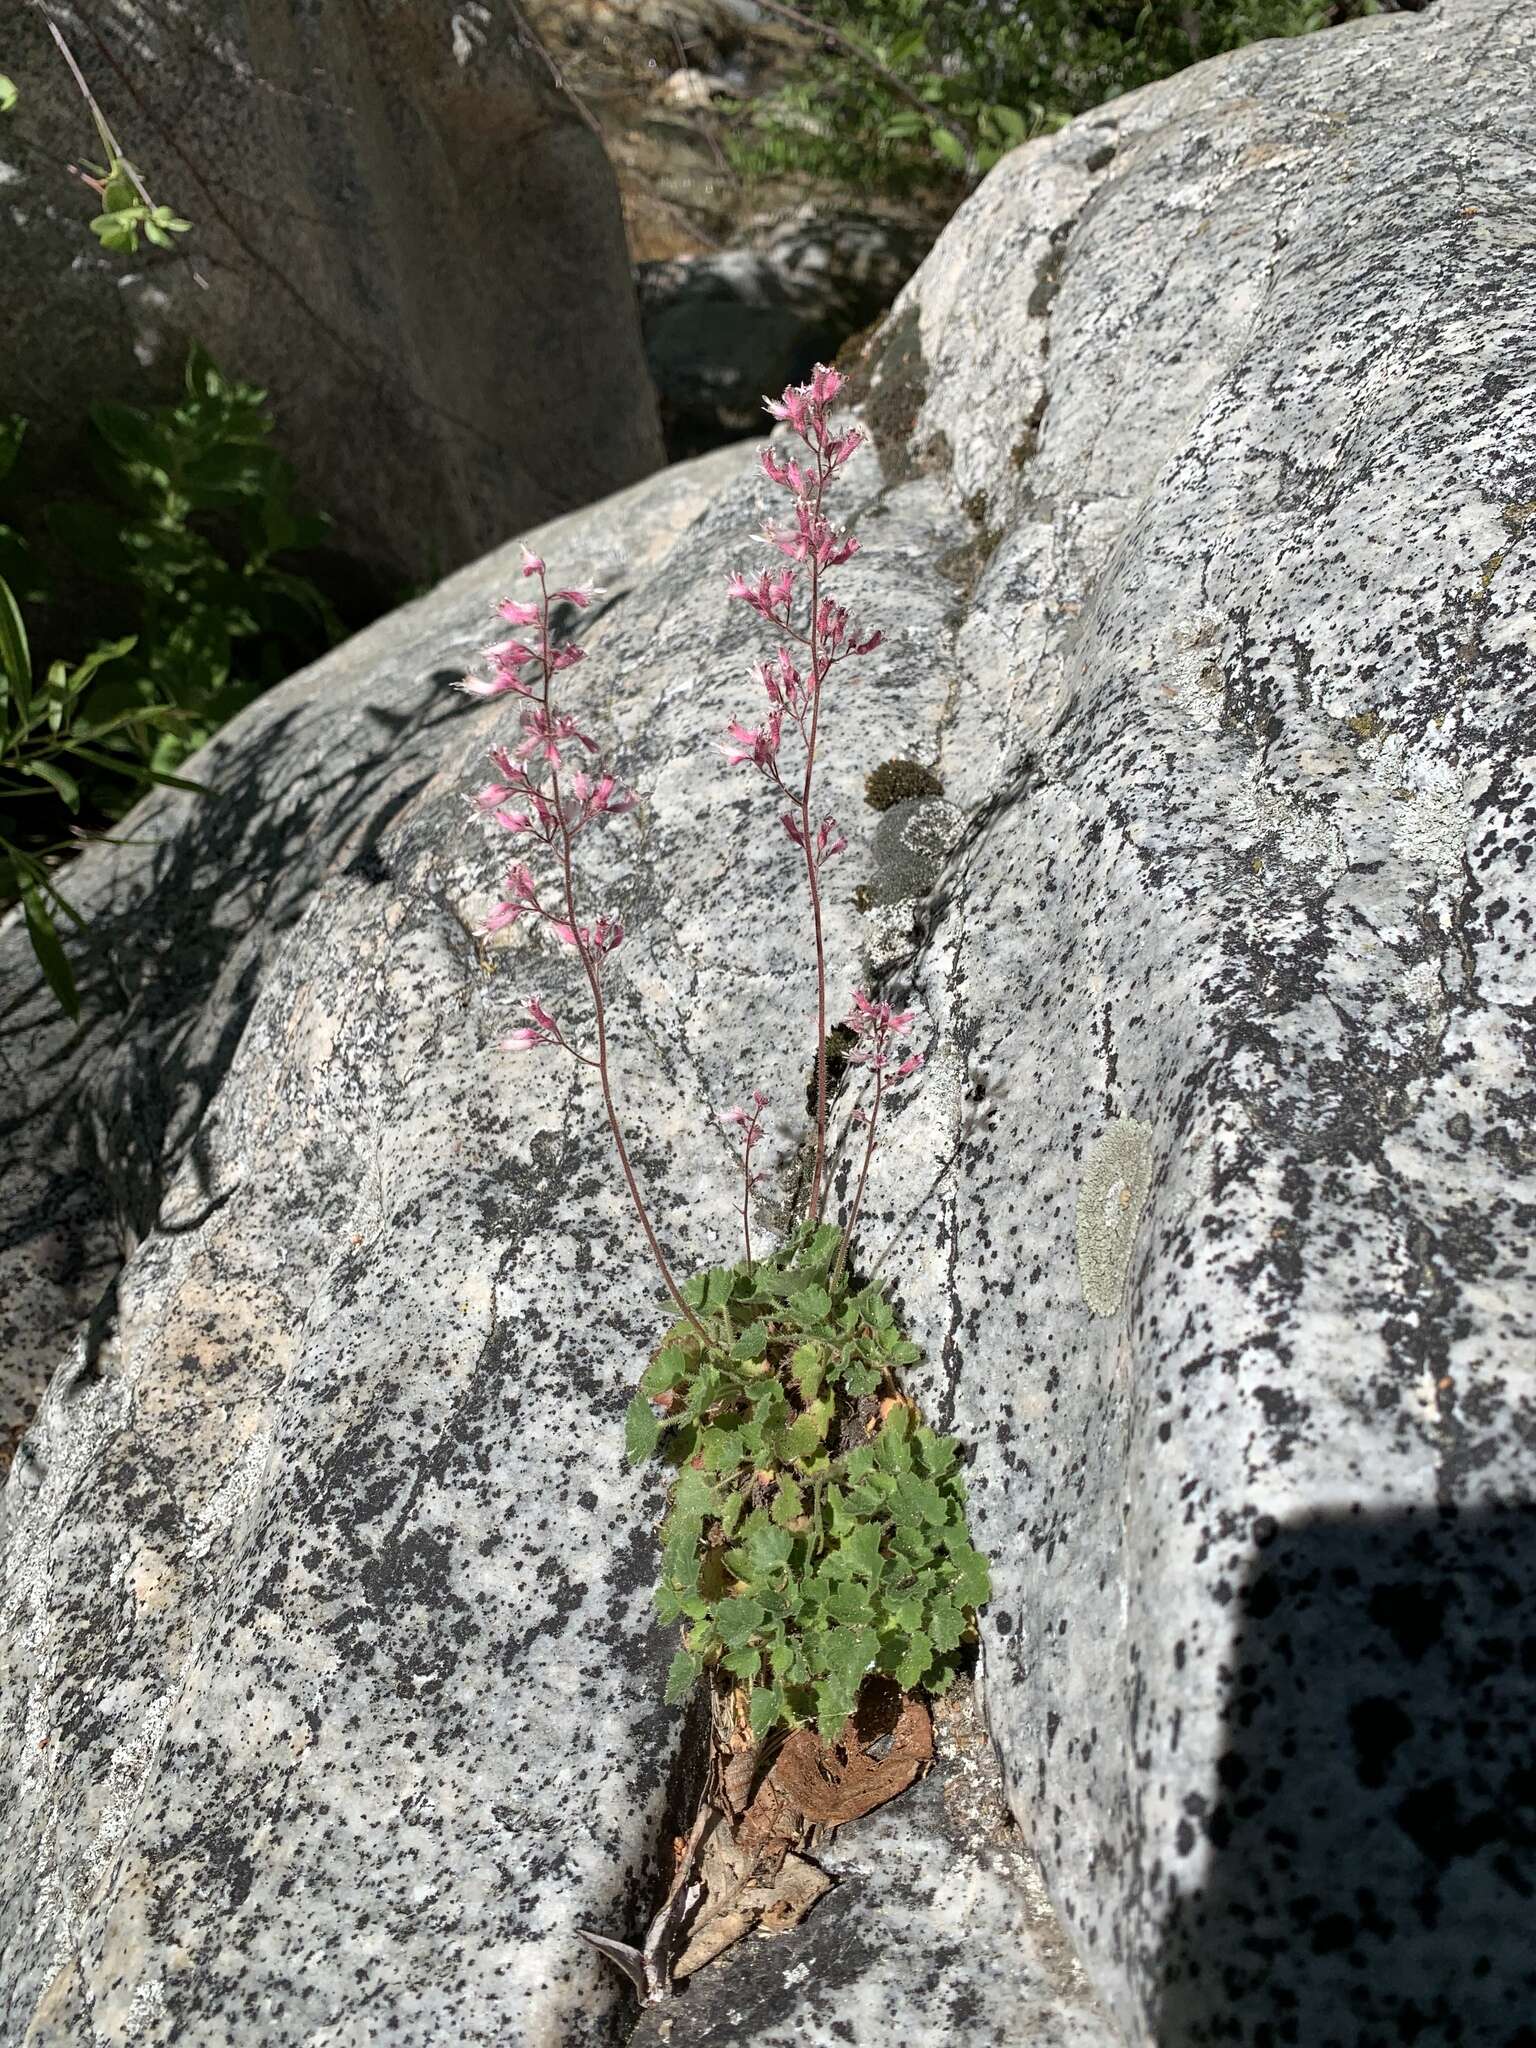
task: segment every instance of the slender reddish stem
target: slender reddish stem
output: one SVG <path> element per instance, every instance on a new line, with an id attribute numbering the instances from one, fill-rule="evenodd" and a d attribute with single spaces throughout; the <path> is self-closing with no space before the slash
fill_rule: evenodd
<path id="1" fill-rule="evenodd" d="M 751 1185 L 750 1164 L 752 1145 L 748 1138 L 744 1148 L 743 1172 L 742 1215 L 745 1261 L 750 1277 L 753 1265 L 750 1230 L 750 1203 Z"/>
<path id="2" fill-rule="evenodd" d="M 877 1068 L 875 1078 L 875 1093 L 869 1120 L 868 1135 L 858 1182 L 835 1268 L 835 1276 L 840 1277 L 845 1265 L 848 1248 L 851 1243 L 861 1207 L 875 1143 L 876 1127 L 880 1111 L 884 1084 L 884 1072 Z"/>
<path id="3" fill-rule="evenodd" d="M 819 593 L 819 566 L 813 554 L 810 564 L 810 619 L 806 643 L 809 650 L 812 684 L 811 718 L 806 741 L 806 763 L 800 799 L 801 828 L 813 924 L 817 998 L 816 1051 L 816 1145 L 807 1218 L 813 1224 L 820 1222 L 825 1164 L 828 1085 L 826 1041 L 827 1025 L 827 984 L 824 933 L 811 818 L 811 800 L 823 681 L 818 623 Z M 815 515 L 820 516 L 827 474 L 824 455 L 818 449 Z"/>
<path id="4" fill-rule="evenodd" d="M 706 1350 L 713 1342 L 696 1314 L 684 1299 L 660 1244 L 638 1184 L 615 1103 L 610 1073 L 605 1008 L 599 967 L 588 944 L 581 938 L 577 909 L 571 835 L 560 793 L 558 763 L 550 762 L 551 794 L 560 836 L 566 920 L 575 939 L 593 1001 L 597 1051 L 594 1063 L 597 1069 L 607 1121 L 630 1198 L 661 1277 L 680 1312 L 694 1328 Z M 550 662 L 549 603 L 545 577 L 541 570 L 541 645 L 543 680 L 542 710 L 549 716 L 552 671 Z"/>

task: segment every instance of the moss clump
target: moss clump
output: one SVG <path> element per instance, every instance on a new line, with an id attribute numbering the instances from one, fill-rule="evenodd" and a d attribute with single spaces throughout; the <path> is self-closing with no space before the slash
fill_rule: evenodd
<path id="1" fill-rule="evenodd" d="M 869 774 L 865 787 L 865 800 L 872 809 L 883 812 L 900 803 L 916 799 L 943 796 L 943 783 L 933 772 L 914 760 L 895 758 L 882 763 Z"/>

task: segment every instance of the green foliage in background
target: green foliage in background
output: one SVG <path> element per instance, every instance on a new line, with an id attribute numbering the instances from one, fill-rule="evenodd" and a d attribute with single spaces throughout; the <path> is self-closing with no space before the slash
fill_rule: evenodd
<path id="1" fill-rule="evenodd" d="M 747 1688 L 753 1733 L 814 1722 L 824 1740 L 837 1735 L 868 1672 L 941 1694 L 954 1677 L 957 1651 L 974 1633 L 974 1610 L 990 1596 L 986 1561 L 970 1543 L 957 1443 L 922 1426 L 896 1384 L 898 1369 L 919 1359 L 877 1286 L 852 1287 L 839 1271 L 840 1229 L 804 1226 L 770 1257 L 693 1276 L 682 1292 L 716 1339 L 707 1349 L 686 1321 L 673 1326 L 628 1409 L 626 1436 L 632 1462 L 660 1456 L 677 1471 L 664 1528 L 658 1612 L 685 1629 L 669 1680 L 668 1700 L 676 1701 L 705 1669 L 718 1666 Z"/>
<path id="2" fill-rule="evenodd" d="M 38 959 L 61 1004 L 74 1015 L 76 992 L 58 932 L 59 918 L 77 921 L 61 864 L 81 837 L 118 819 L 152 783 L 186 785 L 175 771 L 234 712 L 340 638 L 343 626 L 310 572 L 328 525 L 295 505 L 291 468 L 274 448 L 262 391 L 224 378 L 204 354 L 193 351 L 181 401 L 149 410 L 104 403 L 91 411 L 88 452 L 94 487 L 88 495 L 50 504 L 39 479 L 26 489 L 23 421 L 0 419 L 0 514 L 16 499 L 15 524 L 0 524 L 0 905 L 21 901 Z M 77 594 L 83 573 L 95 598 L 87 647 L 81 648 Z M 72 596 L 67 608 L 55 593 L 66 582 Z"/>
<path id="3" fill-rule="evenodd" d="M 983 175 L 1008 149 L 1126 91 L 1171 74 L 1195 61 L 1260 39 L 1304 34 L 1375 10 L 1375 0 L 1206 0 L 1206 4 L 1120 4 L 1120 0 L 1028 0 L 1028 7 L 1005 0 L 814 0 L 801 8 L 855 49 L 825 44 L 781 90 L 741 111 L 726 145 L 746 176 L 794 172 L 903 197 L 944 188 L 956 195 Z"/>

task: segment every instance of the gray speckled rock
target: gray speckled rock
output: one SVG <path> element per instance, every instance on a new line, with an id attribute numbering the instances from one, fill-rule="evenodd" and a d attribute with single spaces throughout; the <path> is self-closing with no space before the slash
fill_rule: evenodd
<path id="1" fill-rule="evenodd" d="M 994 541 L 955 643 L 957 678 L 939 760 L 947 791 L 976 815 L 911 965 L 941 1083 L 912 1098 L 877 1182 L 892 1274 L 933 1356 L 922 1383 L 938 1419 L 975 1443 L 973 1518 L 996 1563 L 985 1637 L 987 1702 L 1014 1801 L 1093 1976 L 1133 2040 L 1179 2043 L 1529 2042 L 1536 1983 L 1528 1920 L 1536 1841 L 1528 1732 L 1536 1706 L 1536 1317 L 1530 740 L 1536 639 L 1536 93 L 1536 11 L 1471 1 L 1250 51 L 1118 103 L 1006 162 L 964 210 L 898 305 L 869 366 L 889 473 L 945 472 Z M 1129 1117 L 1147 1133 L 1151 1177 L 1114 1315 L 1094 1314 L 1080 1287 L 1076 1218 L 1106 1135 Z"/>
<path id="2" fill-rule="evenodd" d="M 827 908 L 836 989 L 873 953 L 926 1014 L 928 1071 L 891 1117 L 865 1233 L 929 1358 L 915 1379 L 935 1420 L 973 1443 L 973 1510 L 997 1589 L 983 1628 L 986 1704 L 1012 1801 L 1096 1990 L 1129 2043 L 1529 2044 L 1536 1486 L 1528 739 L 1536 522 L 1530 8 L 1448 0 L 1433 12 L 1248 51 L 1118 103 L 1005 161 L 955 221 L 868 354 L 864 409 L 880 451 L 851 465 L 844 509 L 865 542 L 840 593 L 890 637 L 827 712 L 828 801 L 856 840 Z M 615 1985 L 573 1941 L 577 1921 L 633 1936 L 656 1889 L 655 1850 L 685 1747 L 654 1689 L 666 1647 L 643 1607 L 653 1498 L 617 1468 L 618 1415 L 656 1315 L 585 1092 L 488 1052 L 528 986 L 562 989 L 525 937 L 487 974 L 467 934 L 489 901 L 498 855 L 461 817 L 496 708 L 407 739 L 362 860 L 312 869 L 289 929 L 252 950 L 238 1046 L 188 1103 L 154 1228 L 52 1389 L 6 1490 L 0 1968 L 8 2031 L 36 2042 L 312 2043 L 615 2040 L 628 2024 Z M 602 879 L 630 930 L 618 992 L 621 1080 L 664 1235 L 685 1262 L 730 1245 L 731 1181 L 710 1108 L 763 1084 L 795 1143 L 811 990 L 770 805 L 721 771 L 711 740 L 751 699 L 754 622 L 720 598 L 769 494 L 743 473 L 602 620 L 576 683 L 647 795 L 641 826 L 601 841 Z M 852 891 L 873 872 L 862 777 L 894 752 L 938 763 L 964 831 L 934 894 L 859 916 Z M 1150 1156 L 1118 1301 L 1085 1302 L 1077 1221 L 1108 1131 L 1132 1119 Z M 947 2013 L 958 2043 L 991 2039 L 999 1958 L 1046 1991 L 1034 1934 L 975 1895 L 976 2013 Z M 500 570 L 464 579 L 404 616 L 412 676 L 471 647 Z M 311 810 L 291 834 L 350 799 L 353 755 L 327 791 L 321 738 L 303 727 Z M 871 1945 L 857 2041 L 887 2038 L 891 1973 Z M 288 728 L 253 724 L 236 759 L 281 777 Z M 186 811 L 167 847 L 196 876 L 215 824 Z M 944 1950 L 943 1920 L 908 1904 L 900 1925 Z"/>

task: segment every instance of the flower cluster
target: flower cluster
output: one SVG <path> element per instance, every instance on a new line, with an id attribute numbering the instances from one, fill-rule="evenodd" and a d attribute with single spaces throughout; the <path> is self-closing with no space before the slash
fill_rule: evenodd
<path id="1" fill-rule="evenodd" d="M 810 380 L 764 405 L 803 444 L 805 458 L 771 445 L 760 457 L 765 476 L 793 497 L 793 523 L 765 525 L 762 539 L 786 558 L 785 567 L 752 578 L 739 571 L 728 580 L 728 594 L 757 613 L 783 636 L 772 658 L 757 664 L 755 673 L 769 706 L 760 724 L 732 721 L 721 749 L 729 765 L 750 765 L 788 802 L 779 820 L 804 862 L 812 916 L 817 988 L 817 1135 L 810 1200 L 812 1221 L 820 1215 L 826 1158 L 826 968 L 820 897 L 820 871 L 847 846 L 833 815 L 814 816 L 813 789 L 824 687 L 837 662 L 871 653 L 882 642 L 880 632 L 861 632 L 822 588 L 823 577 L 858 552 L 858 539 L 832 526 L 824 511 L 825 493 L 864 439 L 858 429 L 835 433 L 829 415 L 844 381 L 837 370 L 817 364 Z M 801 748 L 794 771 L 787 776 L 781 750 L 793 734 Z"/>
<path id="2" fill-rule="evenodd" d="M 891 1064 L 898 1050 L 895 1042 L 908 1034 L 916 1015 L 913 1011 L 897 1012 L 889 1002 L 871 1000 L 863 990 L 854 992 L 851 1009 L 843 1027 L 854 1035 L 855 1042 L 844 1057 L 846 1066 L 867 1068 L 888 1086 L 907 1078 L 921 1068 L 924 1063 L 922 1054 L 910 1053 L 891 1071 Z"/>
<path id="3" fill-rule="evenodd" d="M 466 677 L 459 687 L 475 697 L 488 698 L 514 693 L 531 701 L 520 717 L 521 737 L 514 746 L 496 745 L 489 750 L 496 777 L 471 797 L 472 807 L 513 837 L 524 839 L 554 855 L 557 872 L 545 895 L 527 863 L 514 864 L 507 873 L 502 896 L 482 927 L 488 937 L 529 918 L 544 925 L 557 943 L 578 953 L 598 1002 L 597 978 L 605 958 L 623 942 L 623 924 L 603 914 L 590 923 L 578 921 L 569 855 L 574 841 L 592 822 L 632 810 L 637 798 L 608 771 L 573 764 L 599 753 L 598 744 L 569 713 L 551 707 L 551 678 L 584 658 L 581 647 L 554 645 L 550 623 L 551 604 L 562 601 L 586 611 L 596 593 L 580 588 L 547 589 L 544 561 L 525 549 L 522 575 L 539 579 L 537 601 L 506 599 L 497 607 L 500 618 L 519 628 L 538 627 L 537 645 L 509 638 L 486 649 L 492 678 Z M 537 998 L 528 1005 L 532 1023 L 515 1030 L 503 1044 L 519 1051 L 555 1045 L 594 1065 L 570 1044 Z"/>
<path id="4" fill-rule="evenodd" d="M 762 1114 L 770 1099 L 761 1090 L 753 1089 L 750 1108 L 734 1106 L 722 1114 L 722 1122 L 739 1128 L 743 1135 L 743 1173 L 741 1210 L 746 1260 L 749 1269 L 752 1263 L 750 1224 L 751 1193 L 763 1177 L 752 1170 L 752 1151 L 764 1134 Z"/>
<path id="5" fill-rule="evenodd" d="M 467 674 L 456 687 L 479 699 L 491 699 L 511 692 L 529 698 L 538 695 L 541 680 L 547 689 L 548 675 L 572 667 L 584 659 L 584 649 L 575 645 L 553 647 L 548 638 L 548 607 L 551 600 L 567 602 L 585 611 L 599 592 L 568 587 L 551 593 L 541 591 L 541 603 L 507 599 L 497 606 L 499 617 L 519 628 L 539 624 L 543 630 L 540 650 L 511 638 L 484 649 L 484 658 L 491 662 L 493 672 L 489 679 Z M 522 574 L 543 576 L 545 565 L 525 549 Z"/>

